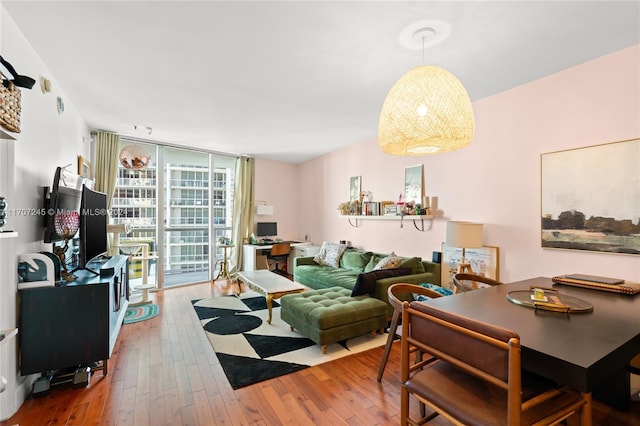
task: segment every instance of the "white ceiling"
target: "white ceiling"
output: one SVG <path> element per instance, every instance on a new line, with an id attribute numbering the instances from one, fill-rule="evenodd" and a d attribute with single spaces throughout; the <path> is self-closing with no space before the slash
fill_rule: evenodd
<path id="1" fill-rule="evenodd" d="M 472 102 L 640 42 L 640 1 L 465 1 L 370 1 L 316 2 L 128 1 L 2 1 L 2 5 L 35 49 L 77 109 L 91 127 L 132 135 L 134 125 L 151 126 L 154 132 L 145 138 L 174 144 L 290 162 L 301 162 L 345 146 L 376 138 L 378 118 L 385 95 L 396 80 L 415 65 L 430 64 L 441 66 L 455 74 L 467 88 Z M 403 27 L 423 19 L 441 19 L 452 25 L 450 38 L 424 52 L 404 49 L 397 41 Z"/>

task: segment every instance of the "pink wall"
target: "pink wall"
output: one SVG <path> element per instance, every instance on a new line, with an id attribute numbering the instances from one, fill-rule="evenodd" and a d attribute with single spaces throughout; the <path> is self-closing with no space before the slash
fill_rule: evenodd
<path id="1" fill-rule="evenodd" d="M 276 214 L 298 225 L 298 237 L 308 233 L 314 242 L 348 240 L 354 245 L 371 250 L 431 258 L 431 253 L 438 250 L 445 237 L 447 220 L 465 220 L 485 223 L 485 244 L 500 247 L 499 265 L 500 279 L 507 282 L 534 276 L 581 272 L 589 274 L 614 276 L 640 282 L 640 260 L 638 256 L 542 249 L 540 243 L 540 154 L 640 137 L 640 44 L 482 100 L 475 102 L 476 132 L 473 144 L 459 151 L 424 157 L 396 157 L 381 153 L 375 140 L 368 140 L 299 165 L 295 171 L 280 163 L 257 162 L 257 169 L 268 167 L 269 171 L 262 170 L 259 175 L 275 182 L 270 173 L 299 183 L 288 183 L 299 195 L 289 201 L 290 212 L 276 206 Z M 337 204 L 347 200 L 350 176 L 362 176 L 363 189 L 372 191 L 375 200 L 395 200 L 403 190 L 404 167 L 425 164 L 425 194 L 438 198 L 437 218 L 425 224 L 429 231 L 419 233 L 409 222 L 401 229 L 397 221 L 366 221 L 358 228 L 351 227 L 347 221 L 338 217 Z M 278 191 L 257 179 L 257 199 L 277 197 Z"/>
<path id="2" fill-rule="evenodd" d="M 299 167 L 295 164 L 284 163 L 262 159 L 255 159 L 255 196 L 256 204 L 266 204 L 274 207 L 274 215 L 255 215 L 256 210 L 255 206 L 251 207 L 254 213 L 254 223 L 260 221 L 269 222 L 273 221 L 278 223 L 278 237 L 287 240 L 293 240 L 304 239 L 304 234 L 300 234 L 299 215 L 297 210 L 299 187 L 297 176 Z"/>

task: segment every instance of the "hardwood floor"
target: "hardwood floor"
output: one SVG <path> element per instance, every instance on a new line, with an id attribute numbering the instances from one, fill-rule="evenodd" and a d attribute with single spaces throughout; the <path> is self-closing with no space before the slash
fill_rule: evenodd
<path id="1" fill-rule="evenodd" d="M 382 383 L 375 381 L 383 347 L 327 363 L 234 391 L 229 385 L 216 357 L 201 328 L 190 301 L 230 293 L 233 289 L 221 280 L 214 284 L 208 283 L 170 289 L 152 294 L 152 298 L 160 307 L 160 314 L 153 319 L 123 326 L 109 365 L 109 375 L 104 377 L 100 371 L 92 377 L 89 387 L 73 390 L 67 385 L 54 386 L 49 396 L 37 399 L 28 399 L 14 416 L 0 424 L 29 426 L 36 425 L 206 425 L 399 425 L 399 346 L 393 348 Z M 613 410 L 596 402 L 594 409 L 594 425 L 640 425 L 640 403 L 634 403 L 631 410 L 624 412 Z M 429 424 L 439 426 L 449 424 L 440 417 Z"/>

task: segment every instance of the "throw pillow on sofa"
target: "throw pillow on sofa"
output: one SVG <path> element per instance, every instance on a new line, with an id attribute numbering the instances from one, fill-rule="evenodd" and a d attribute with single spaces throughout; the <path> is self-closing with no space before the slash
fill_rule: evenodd
<path id="1" fill-rule="evenodd" d="M 404 259 L 394 255 L 390 255 L 380 260 L 375 266 L 373 270 L 391 269 L 398 268 Z"/>
<path id="2" fill-rule="evenodd" d="M 338 268 L 339 266 L 340 259 L 346 249 L 346 245 L 342 244 L 332 243 L 324 241 L 319 252 L 314 256 L 314 260 L 317 264 L 322 265 L 330 266 L 334 268 Z"/>
<path id="3" fill-rule="evenodd" d="M 381 256 L 373 253 L 369 261 L 365 267 L 363 271 L 364 273 L 373 271 L 378 262 L 386 256 Z"/>
<path id="4" fill-rule="evenodd" d="M 346 249 L 343 254 L 340 260 L 340 267 L 352 270 L 356 270 L 362 272 L 370 260 L 372 253 L 370 252 L 363 252 L 356 249 Z"/>
<path id="5" fill-rule="evenodd" d="M 396 268 L 392 269 L 388 269 L 376 270 L 358 275 L 356 282 L 351 295 L 353 297 L 367 294 L 371 294 L 375 292 L 376 282 L 379 279 L 405 275 L 409 275 L 411 271 L 409 268 Z"/>
<path id="6" fill-rule="evenodd" d="M 410 258 L 403 258 L 401 262 L 398 266 L 402 268 L 407 267 L 411 269 L 411 274 L 425 273 L 424 265 L 422 263 L 422 257 L 412 257 Z"/>

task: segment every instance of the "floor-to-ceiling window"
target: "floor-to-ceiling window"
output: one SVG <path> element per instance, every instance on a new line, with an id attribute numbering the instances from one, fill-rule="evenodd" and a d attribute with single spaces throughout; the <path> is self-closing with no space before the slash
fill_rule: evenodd
<path id="1" fill-rule="evenodd" d="M 216 263 L 223 255 L 212 249 L 220 236 L 231 237 L 233 191 L 235 175 L 235 157 L 188 149 L 149 144 L 144 144 L 152 154 L 152 162 L 144 171 L 132 171 L 120 166 L 113 206 L 115 223 L 128 223 L 133 230 L 129 235 L 119 237 L 122 245 L 148 245 L 149 259 L 132 262 L 131 277 L 134 281 L 146 275 L 148 282 L 155 283 L 160 287 L 210 280 L 215 272 Z M 142 143 L 122 138 L 122 146 Z"/>

